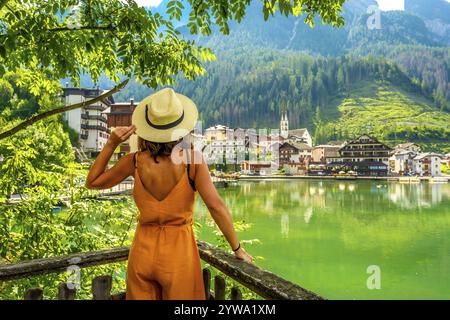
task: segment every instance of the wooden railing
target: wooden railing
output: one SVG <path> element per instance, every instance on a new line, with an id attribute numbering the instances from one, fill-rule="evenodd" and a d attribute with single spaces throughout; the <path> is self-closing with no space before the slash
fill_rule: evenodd
<path id="1" fill-rule="evenodd" d="M 283 300 L 287 299 L 302 300 L 322 300 L 322 297 L 270 272 L 243 261 L 204 241 L 197 241 L 200 256 L 204 261 L 265 299 L 272 299 Z M 22 262 L 16 264 L 0 265 L 0 281 L 6 281 L 64 271 L 69 267 L 75 265 L 80 268 L 108 264 L 128 260 L 129 247 L 121 247 L 113 249 L 76 254 L 60 257 L 33 260 Z M 111 295 L 112 276 L 107 275 L 93 278 L 92 285 L 93 300 L 121 300 L 126 298 L 124 293 Z M 214 293 L 211 289 L 211 274 L 209 269 L 205 268 L 203 274 L 205 293 L 208 300 L 225 300 L 225 293 L 226 285 L 224 277 L 217 275 L 214 279 Z M 57 299 L 70 300 L 75 299 L 76 289 L 66 283 L 59 284 Z M 44 291 L 40 288 L 31 288 L 26 291 L 24 298 L 28 300 L 42 300 Z M 232 287 L 230 295 L 232 300 L 242 300 L 242 294 L 239 288 Z"/>

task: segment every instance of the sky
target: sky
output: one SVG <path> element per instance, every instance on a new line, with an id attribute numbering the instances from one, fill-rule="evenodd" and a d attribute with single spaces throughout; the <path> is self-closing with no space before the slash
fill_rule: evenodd
<path id="1" fill-rule="evenodd" d="M 377 0 L 378 3 L 381 10 L 385 11 L 394 10 L 404 10 L 404 4 L 405 0 Z M 156 6 L 163 1 L 161 0 L 135 0 L 138 4 L 146 6 Z M 450 2 L 450 0 L 446 1 Z"/>

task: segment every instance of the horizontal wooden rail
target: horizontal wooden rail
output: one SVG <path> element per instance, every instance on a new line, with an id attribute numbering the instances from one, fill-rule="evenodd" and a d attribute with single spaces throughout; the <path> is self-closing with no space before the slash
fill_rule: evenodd
<path id="1" fill-rule="evenodd" d="M 120 247 L 118 248 L 74 254 L 66 256 L 37 259 L 22 262 L 15 264 L 0 265 L 0 281 L 4 281 L 18 279 L 33 276 L 65 271 L 69 266 L 74 265 L 83 268 L 93 266 L 102 265 L 128 260 L 129 247 Z"/>
<path id="2" fill-rule="evenodd" d="M 236 258 L 235 256 L 225 252 L 219 248 L 203 241 L 198 240 L 197 243 L 201 258 L 212 266 L 256 293 L 266 299 L 272 299 L 283 300 L 288 299 L 299 300 L 319 300 L 324 298 L 299 286 L 268 271 L 262 269 L 253 264 L 248 263 Z M 0 265 L 0 281 L 4 281 L 57 272 L 65 271 L 70 265 L 75 265 L 81 268 L 118 262 L 128 260 L 129 247 L 121 247 L 112 249 L 68 255 L 68 256 L 39 259 L 21 262 L 16 264 Z"/>
<path id="3" fill-rule="evenodd" d="M 204 241 L 197 241 L 200 255 L 203 260 L 233 279 L 239 282 L 243 285 L 266 299 L 287 300 L 322 300 L 323 298 L 318 295 L 299 286 L 268 271 L 262 269 L 252 264 L 240 260 L 218 248 Z"/>

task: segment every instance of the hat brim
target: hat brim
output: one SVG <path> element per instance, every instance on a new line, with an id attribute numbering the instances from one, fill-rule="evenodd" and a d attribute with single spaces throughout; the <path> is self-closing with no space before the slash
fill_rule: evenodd
<path id="1" fill-rule="evenodd" d="M 184 118 L 179 124 L 172 128 L 168 129 L 157 129 L 149 125 L 146 120 L 145 109 L 145 105 L 149 103 L 152 96 L 150 96 L 141 101 L 135 109 L 132 116 L 132 124 L 136 126 L 136 134 L 140 137 L 148 141 L 163 143 L 177 141 L 189 134 L 193 130 L 198 119 L 198 111 L 194 102 L 184 95 L 176 93 L 177 97 L 180 101 L 184 110 Z"/>

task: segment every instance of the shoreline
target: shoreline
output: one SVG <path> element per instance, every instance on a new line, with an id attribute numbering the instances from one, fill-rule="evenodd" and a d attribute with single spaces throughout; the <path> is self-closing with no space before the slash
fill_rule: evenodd
<path id="1" fill-rule="evenodd" d="M 344 181 L 367 180 L 379 181 L 398 182 L 402 182 L 402 180 L 409 183 L 409 179 L 411 178 L 419 182 L 430 182 L 431 179 L 437 179 L 443 181 L 439 183 L 447 183 L 450 181 L 450 177 L 446 176 L 436 177 L 381 177 L 361 176 L 350 178 L 337 178 L 333 176 L 241 176 L 238 180 L 245 181 L 253 181 L 276 180 L 323 180 Z M 445 182 L 446 178 L 448 180 Z"/>

